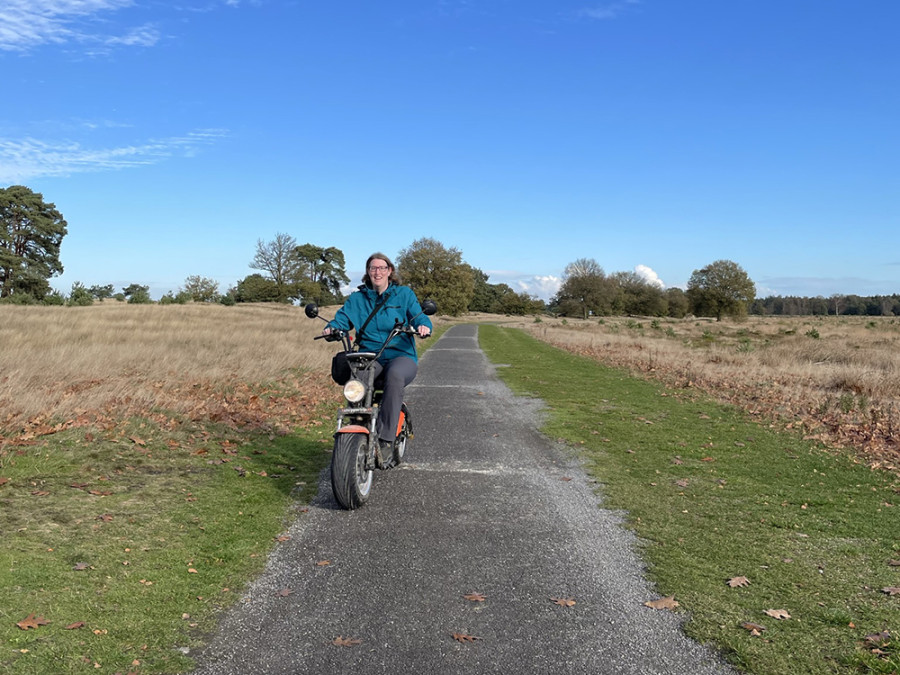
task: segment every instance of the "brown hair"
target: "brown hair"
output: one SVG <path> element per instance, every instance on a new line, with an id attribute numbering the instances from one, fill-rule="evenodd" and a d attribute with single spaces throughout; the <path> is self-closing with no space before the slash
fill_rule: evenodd
<path id="1" fill-rule="evenodd" d="M 395 266 L 391 260 L 385 255 L 379 252 L 375 252 L 369 256 L 366 262 L 364 274 L 362 278 L 363 283 L 371 289 L 372 285 L 368 272 L 369 267 L 373 259 L 378 259 L 383 261 L 390 267 L 389 281 L 399 285 L 400 283 L 400 279 Z"/>

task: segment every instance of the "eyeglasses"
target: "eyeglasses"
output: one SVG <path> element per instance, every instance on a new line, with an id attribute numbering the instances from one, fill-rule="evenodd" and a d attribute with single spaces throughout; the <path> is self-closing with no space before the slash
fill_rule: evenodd
<path id="1" fill-rule="evenodd" d="M 370 271 L 368 272 L 378 273 L 382 273 L 386 272 L 389 268 L 388 266 L 369 266 L 368 270 Z"/>

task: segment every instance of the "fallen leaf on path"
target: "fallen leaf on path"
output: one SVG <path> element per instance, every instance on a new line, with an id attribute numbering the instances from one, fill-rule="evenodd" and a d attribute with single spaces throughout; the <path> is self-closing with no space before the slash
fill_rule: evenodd
<path id="1" fill-rule="evenodd" d="M 774 618 L 781 620 L 790 619 L 791 615 L 785 610 L 781 609 L 771 609 L 763 611 L 765 614 Z"/>
<path id="2" fill-rule="evenodd" d="M 751 622 L 741 622 L 741 627 L 751 632 L 751 634 L 757 635 L 766 630 L 765 626 Z"/>
<path id="3" fill-rule="evenodd" d="M 483 594 L 479 593 L 470 593 L 463 596 L 466 600 L 474 602 L 484 602 L 486 598 Z"/>
<path id="4" fill-rule="evenodd" d="M 728 580 L 727 584 L 732 588 L 749 586 L 750 582 L 748 578 L 744 576 L 737 576 L 739 577 L 734 577 Z"/>
<path id="5" fill-rule="evenodd" d="M 576 602 L 574 598 L 561 598 L 551 597 L 550 600 L 556 604 L 560 606 L 566 607 L 570 607 L 575 606 Z"/>
<path id="6" fill-rule="evenodd" d="M 83 571 L 90 568 L 90 564 L 83 562 L 78 562 L 71 568 L 75 571 Z"/>
<path id="7" fill-rule="evenodd" d="M 65 627 L 65 630 L 73 630 L 82 628 L 86 625 L 84 621 L 81 621 L 73 623 Z"/>
<path id="8" fill-rule="evenodd" d="M 674 596 L 666 596 L 666 597 L 651 601 L 644 602 L 644 605 L 657 610 L 667 609 L 672 610 L 678 607 L 679 603 L 674 598 Z"/>
<path id="9" fill-rule="evenodd" d="M 359 645 L 362 641 L 358 639 L 340 636 L 339 636 L 332 641 L 333 645 L 341 647 L 353 647 Z"/>
<path id="10" fill-rule="evenodd" d="M 330 560 L 321 560 L 316 563 L 316 566 L 322 567 L 331 565 L 332 564 Z"/>
<path id="11" fill-rule="evenodd" d="M 462 643 L 473 642 L 480 639 L 479 637 L 471 635 L 464 633 L 453 633 L 452 636 L 455 641 Z"/>
<path id="12" fill-rule="evenodd" d="M 35 617 L 35 613 L 32 613 L 27 617 L 16 624 L 20 629 L 25 630 L 33 628 L 37 628 L 42 625 L 48 625 L 50 622 L 42 617 Z"/>
<path id="13" fill-rule="evenodd" d="M 883 594 L 884 593 L 891 596 L 900 594 L 900 587 L 886 587 L 882 589 Z"/>
<path id="14" fill-rule="evenodd" d="M 275 594 L 277 598 L 278 597 L 286 597 L 292 594 L 292 590 L 288 588 L 283 588 Z"/>
<path id="15" fill-rule="evenodd" d="M 1 486 L 9 482 L 10 479 L 7 477 L 0 477 L 0 486 Z"/>

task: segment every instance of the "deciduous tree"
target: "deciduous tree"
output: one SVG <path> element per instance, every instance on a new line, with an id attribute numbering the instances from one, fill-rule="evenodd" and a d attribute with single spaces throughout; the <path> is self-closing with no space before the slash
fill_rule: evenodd
<path id="1" fill-rule="evenodd" d="M 252 274 L 237 283 L 234 294 L 234 297 L 237 302 L 276 302 L 280 300 L 280 292 L 276 283 L 260 274 Z"/>
<path id="2" fill-rule="evenodd" d="M 699 316 L 715 316 L 718 322 L 725 315 L 737 317 L 746 316 L 749 306 L 755 298 L 755 285 L 741 265 L 729 260 L 718 260 L 703 268 L 694 271 L 688 281 L 687 292 L 693 313 Z"/>
<path id="3" fill-rule="evenodd" d="M 475 279 L 473 268 L 463 262 L 461 252 L 455 247 L 448 248 L 434 238 L 422 238 L 415 241 L 408 247 L 399 252 L 397 264 L 402 281 L 415 291 L 420 300 L 428 298 L 435 300 L 441 313 L 453 316 L 457 316 L 467 311 L 474 295 Z"/>
<path id="4" fill-rule="evenodd" d="M 41 299 L 50 292 L 49 278 L 64 272 L 59 257 L 61 241 L 67 232 L 67 224 L 53 203 L 44 202 L 42 195 L 20 185 L 0 189 L 0 299 L 19 293 L 27 294 L 37 299 Z"/>
<path id="5" fill-rule="evenodd" d="M 594 259 L 580 258 L 566 266 L 564 273 L 564 280 L 553 302 L 560 314 L 585 318 L 592 314 L 607 315 L 611 313 L 616 290 L 614 284 L 606 276 L 601 266 Z"/>
<path id="6" fill-rule="evenodd" d="M 296 240 L 288 234 L 282 233 L 277 233 L 274 240 L 267 242 L 258 239 L 256 252 L 250 264 L 250 268 L 260 270 L 269 274 L 270 278 L 275 282 L 278 293 L 277 301 L 287 302 L 295 290 L 290 286 L 297 275 L 297 259 L 295 253 L 297 247 Z"/>
<path id="7" fill-rule="evenodd" d="M 610 276 L 610 280 L 616 285 L 616 294 L 613 306 L 614 313 L 619 314 L 649 316 L 665 316 L 667 309 L 667 303 L 662 289 L 650 283 L 635 272 L 617 272 Z"/>

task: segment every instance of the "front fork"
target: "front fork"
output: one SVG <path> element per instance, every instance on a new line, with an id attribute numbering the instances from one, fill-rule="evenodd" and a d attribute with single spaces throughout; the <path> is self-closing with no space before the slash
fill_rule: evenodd
<path id="1" fill-rule="evenodd" d="M 334 436 L 345 433 L 357 433 L 366 435 L 366 445 L 367 449 L 366 456 L 365 471 L 374 470 L 377 466 L 376 455 L 379 451 L 378 440 L 376 430 L 376 424 L 378 408 L 376 406 L 367 408 L 343 408 L 338 410 L 337 427 Z"/>

